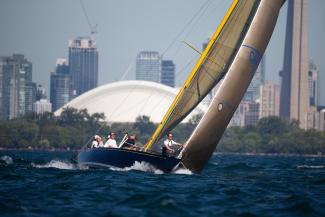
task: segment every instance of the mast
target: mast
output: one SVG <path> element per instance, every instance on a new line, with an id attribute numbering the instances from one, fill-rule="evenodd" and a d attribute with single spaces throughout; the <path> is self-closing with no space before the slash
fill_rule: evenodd
<path id="1" fill-rule="evenodd" d="M 239 104 L 255 72 L 265 50 L 273 32 L 277 19 L 279 11 L 285 0 L 261 0 L 255 15 L 244 39 L 225 77 L 213 99 L 206 113 L 202 118 L 198 125 L 186 143 L 182 155 L 182 162 L 184 166 L 194 172 L 200 172 L 208 161 L 215 149 L 215 148 Z"/>

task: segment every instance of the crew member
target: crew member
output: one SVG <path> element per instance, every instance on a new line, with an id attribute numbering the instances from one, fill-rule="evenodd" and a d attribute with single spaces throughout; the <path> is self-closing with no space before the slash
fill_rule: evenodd
<path id="1" fill-rule="evenodd" d="M 103 143 L 101 137 L 99 135 L 95 135 L 92 142 L 91 148 L 98 148 L 103 146 Z"/>
<path id="2" fill-rule="evenodd" d="M 98 147 L 103 147 L 104 146 L 102 138 L 99 136 L 97 137 Z"/>
<path id="3" fill-rule="evenodd" d="M 131 149 L 136 149 L 135 140 L 136 142 L 136 137 L 133 133 L 133 135 L 128 136 L 128 138 L 124 143 L 122 146 L 122 148 Z"/>
<path id="4" fill-rule="evenodd" d="M 164 142 L 162 149 L 162 154 L 164 155 L 168 154 L 169 155 L 173 155 L 177 154 L 176 151 L 180 151 L 183 146 L 182 144 L 178 143 L 173 140 L 173 135 L 172 133 L 168 133 L 167 135 L 167 139 Z M 175 151 L 175 146 L 177 146 L 177 148 Z"/>
<path id="5" fill-rule="evenodd" d="M 116 136 L 114 132 L 113 132 L 108 135 L 108 139 L 104 146 L 106 148 L 116 148 L 118 147 L 116 142 L 115 137 Z"/>

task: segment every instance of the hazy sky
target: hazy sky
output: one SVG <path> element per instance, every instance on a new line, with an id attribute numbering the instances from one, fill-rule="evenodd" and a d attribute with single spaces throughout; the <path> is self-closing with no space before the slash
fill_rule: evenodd
<path id="1" fill-rule="evenodd" d="M 119 80 L 125 75 L 125 79 L 135 79 L 135 59 L 138 52 L 142 50 L 155 50 L 163 53 L 181 31 L 185 29 L 164 55 L 163 59 L 173 59 L 176 64 L 177 84 L 181 85 L 190 70 L 190 66 L 181 71 L 190 61 L 197 57 L 195 52 L 182 43 L 183 39 L 201 49 L 203 43 L 215 30 L 230 4 L 231 0 L 97 0 L 83 0 L 90 22 L 98 25 L 98 32 L 95 36 L 99 53 L 99 85 Z M 33 63 L 33 80 L 49 89 L 50 72 L 54 70 L 56 58 L 68 56 L 68 40 L 78 36 L 87 36 L 91 33 L 79 0 L 0 0 L 0 56 L 22 53 Z M 325 17 L 325 0 L 308 0 L 308 44 L 309 56 L 313 58 L 318 66 L 322 79 L 321 83 L 325 84 L 325 60 L 323 55 L 325 48 L 325 31 L 324 27 Z M 282 9 L 276 28 L 266 52 L 266 78 L 279 83 L 278 73 L 283 64 L 283 59 L 286 15 L 286 4 Z M 322 92 L 325 92 L 325 85 L 322 85 Z M 322 102 L 325 104 L 325 93 Z M 201 13 L 197 13 L 202 6 Z M 193 22 L 188 24 L 193 17 Z"/>

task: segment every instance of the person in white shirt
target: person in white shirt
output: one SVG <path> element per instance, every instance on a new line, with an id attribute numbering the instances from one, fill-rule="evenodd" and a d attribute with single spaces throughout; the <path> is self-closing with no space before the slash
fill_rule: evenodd
<path id="1" fill-rule="evenodd" d="M 104 146 L 106 148 L 118 148 L 115 138 L 116 134 L 115 136 L 115 133 L 110 133 L 108 137 L 108 139 Z"/>
<path id="2" fill-rule="evenodd" d="M 97 139 L 98 145 L 98 147 L 104 147 L 104 144 L 102 139 L 99 135 L 98 137 L 98 141 Z"/>
<path id="3" fill-rule="evenodd" d="M 99 135 L 95 135 L 92 142 L 91 148 L 98 148 L 103 146 L 103 143 L 101 137 Z"/>
<path id="4" fill-rule="evenodd" d="M 164 142 L 162 149 L 162 154 L 164 155 L 168 154 L 170 155 L 174 155 L 177 150 L 175 150 L 175 146 L 179 147 L 178 148 L 179 151 L 183 146 L 182 144 L 178 143 L 173 140 L 173 135 L 172 133 L 168 133 L 167 135 L 167 139 Z"/>

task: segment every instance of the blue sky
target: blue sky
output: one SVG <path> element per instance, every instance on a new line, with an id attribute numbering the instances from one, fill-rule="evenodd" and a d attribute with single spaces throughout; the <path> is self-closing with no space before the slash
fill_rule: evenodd
<path id="1" fill-rule="evenodd" d="M 190 69 L 185 67 L 189 62 L 197 57 L 195 52 L 181 42 L 185 40 L 199 48 L 215 30 L 230 4 L 230 0 L 165 0 L 161 1 L 143 0 L 83 0 L 86 9 L 91 23 L 98 26 L 98 34 L 95 36 L 99 53 L 99 85 L 120 80 L 124 74 L 126 79 L 135 79 L 135 59 L 138 52 L 142 50 L 155 50 L 161 53 L 172 43 L 181 30 L 186 29 L 164 55 L 163 59 L 173 59 L 176 64 L 177 77 L 177 84 L 181 85 Z M 87 36 L 91 33 L 79 0 L 58 0 L 54 1 L 44 0 L 0 0 L 0 56 L 16 53 L 25 54 L 28 59 L 33 62 L 33 80 L 49 89 L 50 72 L 54 70 L 56 58 L 68 56 L 68 40 L 78 36 Z M 321 83 L 325 84 L 325 62 L 323 53 L 325 49 L 325 31 L 323 22 L 325 21 L 325 0 L 308 0 L 308 44 L 309 56 L 314 59 L 319 68 L 322 78 Z M 277 26 L 266 52 L 266 78 L 279 83 L 278 73 L 283 64 L 283 58 L 286 15 L 286 4 L 281 11 Z M 191 25 L 185 26 L 197 12 L 202 5 L 208 5 L 194 20 Z M 325 104 L 325 94 L 323 94 L 322 104 Z M 324 84 L 321 92 L 325 92 Z M 128 73 L 125 73 L 129 67 Z"/>

